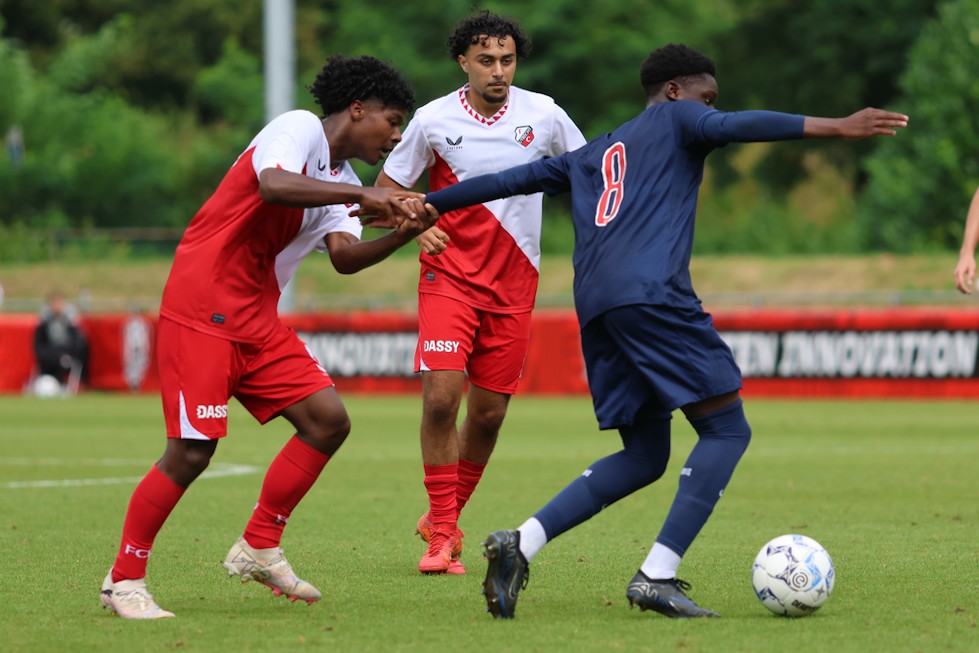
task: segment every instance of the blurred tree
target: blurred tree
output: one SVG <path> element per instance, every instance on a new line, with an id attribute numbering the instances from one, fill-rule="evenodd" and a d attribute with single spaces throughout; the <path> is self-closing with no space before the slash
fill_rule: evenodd
<path id="1" fill-rule="evenodd" d="M 30 80 L 31 70 L 29 60 L 25 53 L 15 47 L 8 40 L 0 39 L 0 86 L 4 91 L 0 96 L 0 137 L 7 133 L 8 129 L 19 123 L 23 114 L 22 99 Z"/>
<path id="2" fill-rule="evenodd" d="M 135 104 L 153 108 L 163 105 L 182 106 L 188 102 L 193 82 L 200 70 L 215 64 L 221 56 L 226 37 L 234 37 L 249 51 L 260 53 L 262 0 L 43 0 L 0 0 L 0 14 L 6 21 L 5 36 L 20 44 L 30 52 L 35 65 L 44 71 L 67 43 L 80 36 L 90 35 L 103 29 L 105 25 L 127 15 L 131 18 L 130 29 L 126 30 L 117 50 L 110 55 L 110 64 L 103 72 L 102 85 Z"/>
<path id="3" fill-rule="evenodd" d="M 180 187 L 186 180 L 180 148 L 174 147 L 174 123 L 160 115 L 149 114 L 132 106 L 95 82 L 118 45 L 121 32 L 115 20 L 91 35 L 73 37 L 50 63 L 50 75 L 34 72 L 21 52 L 7 41 L 0 40 L 3 76 L 11 78 L 12 118 L 21 128 L 25 145 L 23 163 L 16 168 L 5 161 L 0 164 L 0 197 L 4 198 L 0 221 L 5 224 L 24 223 L 36 227 L 126 226 L 175 225 L 185 223 L 188 209 Z"/>
<path id="4" fill-rule="evenodd" d="M 511 0 L 479 2 L 478 7 L 518 19 L 534 43 L 532 54 L 519 65 L 515 84 L 553 96 L 580 126 L 587 137 L 612 128 L 641 110 L 644 101 L 639 80 L 639 67 L 651 49 L 682 37 L 692 45 L 702 45 L 736 23 L 735 0 L 663 0 L 655 5 L 643 0 L 622 0 L 612 3 L 582 3 L 578 0 L 551 0 L 543 5 Z M 302 81 L 310 79 L 330 53 L 371 54 L 396 64 L 415 85 L 419 105 L 446 93 L 465 82 L 465 76 L 448 56 L 447 37 L 458 21 L 476 11 L 472 0 L 445 0 L 421 3 L 389 2 L 383 11 L 356 0 L 317 0 L 300 6 L 297 36 Z"/>
<path id="5" fill-rule="evenodd" d="M 193 82 L 191 96 L 198 115 L 205 124 L 221 121 L 233 125 L 243 133 L 257 132 L 264 123 L 264 87 L 262 62 L 259 57 L 241 47 L 236 38 L 230 36 L 224 43 L 221 58 L 213 65 L 202 69 Z"/>
<path id="6" fill-rule="evenodd" d="M 903 93 L 901 109 L 911 117 L 908 129 L 897 138 L 884 143 L 867 163 L 870 181 L 861 205 L 860 222 L 865 243 L 872 248 L 905 252 L 931 247 L 957 247 L 961 240 L 966 212 L 979 181 L 979 124 L 975 110 L 979 99 L 979 0 L 949 0 L 940 6 L 938 17 L 928 22 L 908 54 L 909 66 L 899 82 Z"/>
<path id="7" fill-rule="evenodd" d="M 0 159 L 0 222 L 30 217 L 32 224 L 185 224 L 262 121 L 262 0 L 0 0 L 0 121 L 0 130 L 15 122 L 22 126 L 28 152 L 19 176 Z M 614 127 L 643 108 L 637 69 L 650 50 L 669 42 L 685 42 L 717 59 L 722 109 L 764 108 L 824 115 L 842 115 L 868 104 L 936 116 L 929 155 L 947 167 L 957 160 L 968 175 L 963 121 L 966 103 L 945 92 L 940 101 L 909 92 L 899 107 L 897 79 L 907 63 L 905 53 L 928 17 L 935 15 L 937 0 L 893 0 L 882 7 L 877 0 L 686 0 L 619 0 L 609 3 L 556 0 L 535 4 L 519 0 L 486 0 L 480 6 L 519 19 L 534 41 L 534 53 L 520 64 L 516 84 L 554 96 L 590 137 Z M 786 252 L 830 248 L 856 241 L 846 228 L 863 175 L 862 160 L 875 144 L 814 144 L 725 148 L 711 157 L 702 203 L 699 252 L 744 249 Z M 445 93 L 465 80 L 447 54 L 446 37 L 458 20 L 477 10 L 472 0 L 393 1 L 297 0 L 297 107 L 318 110 L 305 89 L 330 53 L 370 54 L 396 64 L 414 84 L 419 105 Z M 913 178 L 922 156 L 917 150 L 895 149 L 871 162 L 877 207 L 909 190 L 910 185 L 878 191 L 878 170 L 886 161 L 890 177 Z M 915 57 L 935 56 L 928 71 L 940 84 L 958 86 L 957 76 L 976 62 L 965 55 L 953 63 L 938 43 Z M 948 243 L 951 226 L 921 234 Z M 949 202 L 955 203 L 965 179 L 953 176 Z M 893 143 L 907 143 L 922 123 L 916 116 L 911 128 Z M 357 167 L 365 183 L 371 183 L 377 168 Z M 969 8 L 979 0 L 958 0 Z"/>
<path id="8" fill-rule="evenodd" d="M 892 0 L 883 4 L 876 0 L 749 0 L 740 5 L 738 26 L 715 39 L 720 91 L 719 107 L 726 110 L 759 108 L 832 117 L 847 115 L 866 106 L 893 108 L 899 94 L 897 81 L 905 65 L 904 54 L 917 36 L 924 21 L 934 14 L 938 0 Z M 813 146 L 768 148 L 748 172 L 782 195 L 807 175 L 802 159 L 813 151 Z M 826 141 L 815 146 L 830 164 L 848 170 L 851 176 L 860 174 L 857 162 L 879 144 L 873 140 L 858 144 Z M 714 159 L 715 183 L 729 183 L 741 177 L 724 152 Z M 863 179 L 855 177 L 858 187 Z"/>

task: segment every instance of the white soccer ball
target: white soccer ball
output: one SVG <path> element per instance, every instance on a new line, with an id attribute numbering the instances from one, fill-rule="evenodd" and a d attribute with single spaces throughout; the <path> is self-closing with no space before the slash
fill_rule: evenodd
<path id="1" fill-rule="evenodd" d="M 51 398 L 63 396 L 63 389 L 60 383 L 55 377 L 48 375 L 40 375 L 34 381 L 31 390 L 36 397 L 43 398 Z"/>
<path id="2" fill-rule="evenodd" d="M 825 549 L 814 539 L 798 534 L 788 534 L 777 537 L 763 546 L 753 562 L 752 583 L 757 597 L 766 608 L 778 615 L 797 617 L 810 615 L 825 604 L 833 590 L 835 579 L 835 569 L 831 558 Z"/>

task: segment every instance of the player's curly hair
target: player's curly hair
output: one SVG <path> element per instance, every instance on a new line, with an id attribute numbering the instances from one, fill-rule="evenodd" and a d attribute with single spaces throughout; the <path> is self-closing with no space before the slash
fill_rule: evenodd
<path id="1" fill-rule="evenodd" d="M 450 35 L 447 42 L 450 56 L 453 61 L 457 60 L 460 55 L 464 55 L 471 46 L 481 42 L 482 36 L 500 38 L 511 37 L 516 45 L 516 52 L 518 59 L 528 57 L 532 49 L 532 41 L 515 19 L 490 13 L 487 9 L 460 21 Z"/>
<path id="2" fill-rule="evenodd" d="M 699 76 L 705 74 L 716 76 L 715 65 L 711 59 L 702 53 L 692 48 L 682 44 L 669 44 L 652 51 L 641 67 L 640 76 L 641 82 L 649 97 L 655 95 L 667 81 L 679 78 Z"/>
<path id="3" fill-rule="evenodd" d="M 410 85 L 400 72 L 393 67 L 373 57 L 368 56 L 348 57 L 335 53 L 327 61 L 313 83 L 308 88 L 326 116 L 342 111 L 356 100 L 364 101 L 375 99 L 379 101 L 385 106 L 411 111 L 414 106 L 414 93 Z"/>

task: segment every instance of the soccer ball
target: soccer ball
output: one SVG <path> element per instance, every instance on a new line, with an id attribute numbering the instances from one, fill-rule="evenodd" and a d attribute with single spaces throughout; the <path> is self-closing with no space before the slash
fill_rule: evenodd
<path id="1" fill-rule="evenodd" d="M 59 381 L 54 377 L 50 375 L 40 375 L 34 381 L 31 390 L 36 397 L 43 398 L 51 398 L 63 396 L 63 389 Z"/>
<path id="2" fill-rule="evenodd" d="M 766 608 L 778 615 L 797 617 L 810 615 L 827 602 L 834 586 L 835 574 L 833 562 L 826 550 L 816 541 L 806 536 L 797 534 L 788 534 L 777 537 L 763 546 L 753 562 L 752 583 L 757 597 Z"/>

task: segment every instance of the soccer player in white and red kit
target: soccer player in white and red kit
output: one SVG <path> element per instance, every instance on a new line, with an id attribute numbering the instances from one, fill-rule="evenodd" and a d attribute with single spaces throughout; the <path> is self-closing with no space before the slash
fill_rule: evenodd
<path id="1" fill-rule="evenodd" d="M 378 262 L 429 227 L 407 208 L 416 194 L 362 186 L 347 160 L 353 157 L 374 165 L 402 138 L 400 129 L 415 100 L 410 86 L 395 69 L 371 57 L 346 58 L 339 55 L 330 58 L 310 88 L 325 117 L 296 110 L 273 119 L 251 142 L 189 225 L 179 245 L 161 303 L 157 350 L 167 441 L 165 453 L 135 488 L 127 511 L 118 555 L 101 588 L 102 605 L 123 617 L 145 619 L 174 616 L 158 606 L 145 587 L 146 568 L 155 537 L 188 486 L 204 471 L 227 429 L 228 399 L 233 396 L 262 424 L 281 414 L 295 427 L 295 433 L 271 464 L 250 520 L 223 563 L 229 574 L 264 583 L 276 594 L 312 602 L 322 597 L 316 587 L 297 577 L 278 546 L 287 519 L 349 433 L 350 421 L 331 379 L 292 330 L 283 325 L 276 314 L 280 292 L 305 256 L 314 250 L 327 252 L 339 273 L 350 274 Z M 357 205 L 380 218 L 374 224 L 396 229 L 376 240 L 360 241 L 361 224 L 347 213 Z"/>
<path id="2" fill-rule="evenodd" d="M 418 533 L 430 544 L 418 567 L 424 573 L 466 573 L 459 559 L 462 535 L 457 526 L 459 514 L 474 490 L 491 455 L 512 394 L 516 390 L 528 349 L 531 315 L 539 279 L 542 196 L 537 194 L 496 201 L 444 214 L 435 227 L 418 239 L 422 248 L 419 288 L 419 337 L 414 366 L 423 374 L 423 406 L 421 446 L 430 509 L 418 521 Z M 449 38 L 450 55 L 468 76 L 468 84 L 418 109 L 399 144 L 388 158 L 376 183 L 391 187 L 412 187 L 427 168 L 433 191 L 469 177 L 560 154 L 580 147 L 586 141 L 577 127 L 552 98 L 511 85 L 518 61 L 530 52 L 530 41 L 515 21 L 484 11 L 461 21 Z M 468 372 L 467 416 L 460 429 L 455 426 Z"/>

